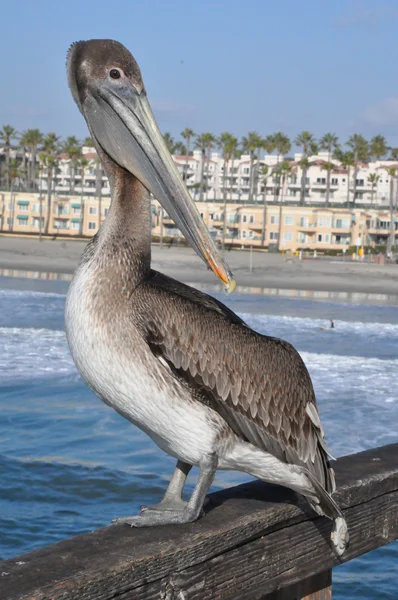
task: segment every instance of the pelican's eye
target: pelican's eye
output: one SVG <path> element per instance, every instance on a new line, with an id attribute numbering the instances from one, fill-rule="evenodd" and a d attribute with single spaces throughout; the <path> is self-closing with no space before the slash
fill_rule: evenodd
<path id="1" fill-rule="evenodd" d="M 112 68 L 109 72 L 109 74 L 110 78 L 116 80 L 121 78 L 122 74 L 120 70 L 115 68 Z"/>

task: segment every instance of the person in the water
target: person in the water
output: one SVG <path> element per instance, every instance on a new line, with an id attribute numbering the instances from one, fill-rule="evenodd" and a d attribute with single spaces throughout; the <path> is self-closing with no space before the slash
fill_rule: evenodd
<path id="1" fill-rule="evenodd" d="M 331 318 L 330 320 L 330 328 L 334 329 L 335 327 L 334 322 Z"/>

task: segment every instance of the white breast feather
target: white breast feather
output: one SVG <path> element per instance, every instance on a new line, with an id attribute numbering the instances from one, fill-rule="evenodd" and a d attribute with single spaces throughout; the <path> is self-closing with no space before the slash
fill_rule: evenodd
<path id="1" fill-rule="evenodd" d="M 92 309 L 88 293 L 90 273 L 88 268 L 83 267 L 75 277 L 70 287 L 66 304 L 66 325 L 68 341 L 73 358 L 79 371 L 90 387 L 103 401 L 144 431 L 166 452 L 179 459 L 192 464 L 197 465 L 203 455 L 214 451 L 217 434 L 224 424 L 223 420 L 213 411 L 191 399 L 188 391 L 173 376 L 168 367 L 154 356 L 144 340 L 135 332 L 134 341 L 136 345 L 134 353 L 125 348 L 121 348 L 116 337 L 109 337 L 109 329 L 103 327 Z"/>

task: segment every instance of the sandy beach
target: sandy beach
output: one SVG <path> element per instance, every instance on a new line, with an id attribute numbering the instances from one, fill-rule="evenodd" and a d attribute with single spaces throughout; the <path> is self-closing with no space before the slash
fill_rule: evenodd
<path id="1" fill-rule="evenodd" d="M 398 265 L 394 264 L 381 265 L 353 261 L 349 258 L 338 261 L 326 258 L 300 260 L 296 257 L 258 252 L 252 252 L 252 272 L 250 272 L 250 251 L 236 251 L 226 252 L 226 258 L 235 276 L 238 286 L 268 288 L 374 294 L 398 295 Z M 36 272 L 72 274 L 78 264 L 86 243 L 81 241 L 45 240 L 40 243 L 38 239 L 9 236 L 0 236 L 0 269 L 11 269 Z M 152 246 L 152 267 L 186 283 L 211 286 L 217 283 L 216 278 L 190 248 L 164 247 Z"/>

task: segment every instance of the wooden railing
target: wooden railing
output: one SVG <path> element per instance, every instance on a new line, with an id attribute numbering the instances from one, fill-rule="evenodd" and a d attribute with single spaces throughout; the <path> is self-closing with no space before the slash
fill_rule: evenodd
<path id="1" fill-rule="evenodd" d="M 122 525 L 110 526 L 0 563 L 0 600 L 28 599 L 33 600 L 232 600 L 293 600 L 307 598 L 322 600 L 331 599 L 331 571 L 333 567 L 393 541 L 398 538 L 398 443 L 338 459 L 335 463 L 338 490 L 335 497 L 343 509 L 349 526 L 350 546 L 340 559 L 336 556 L 330 543 L 331 521 L 315 516 L 303 499 L 288 490 L 256 481 L 212 494 L 206 508 L 206 516 L 196 523 L 180 526 L 140 529 L 132 529 Z"/>

